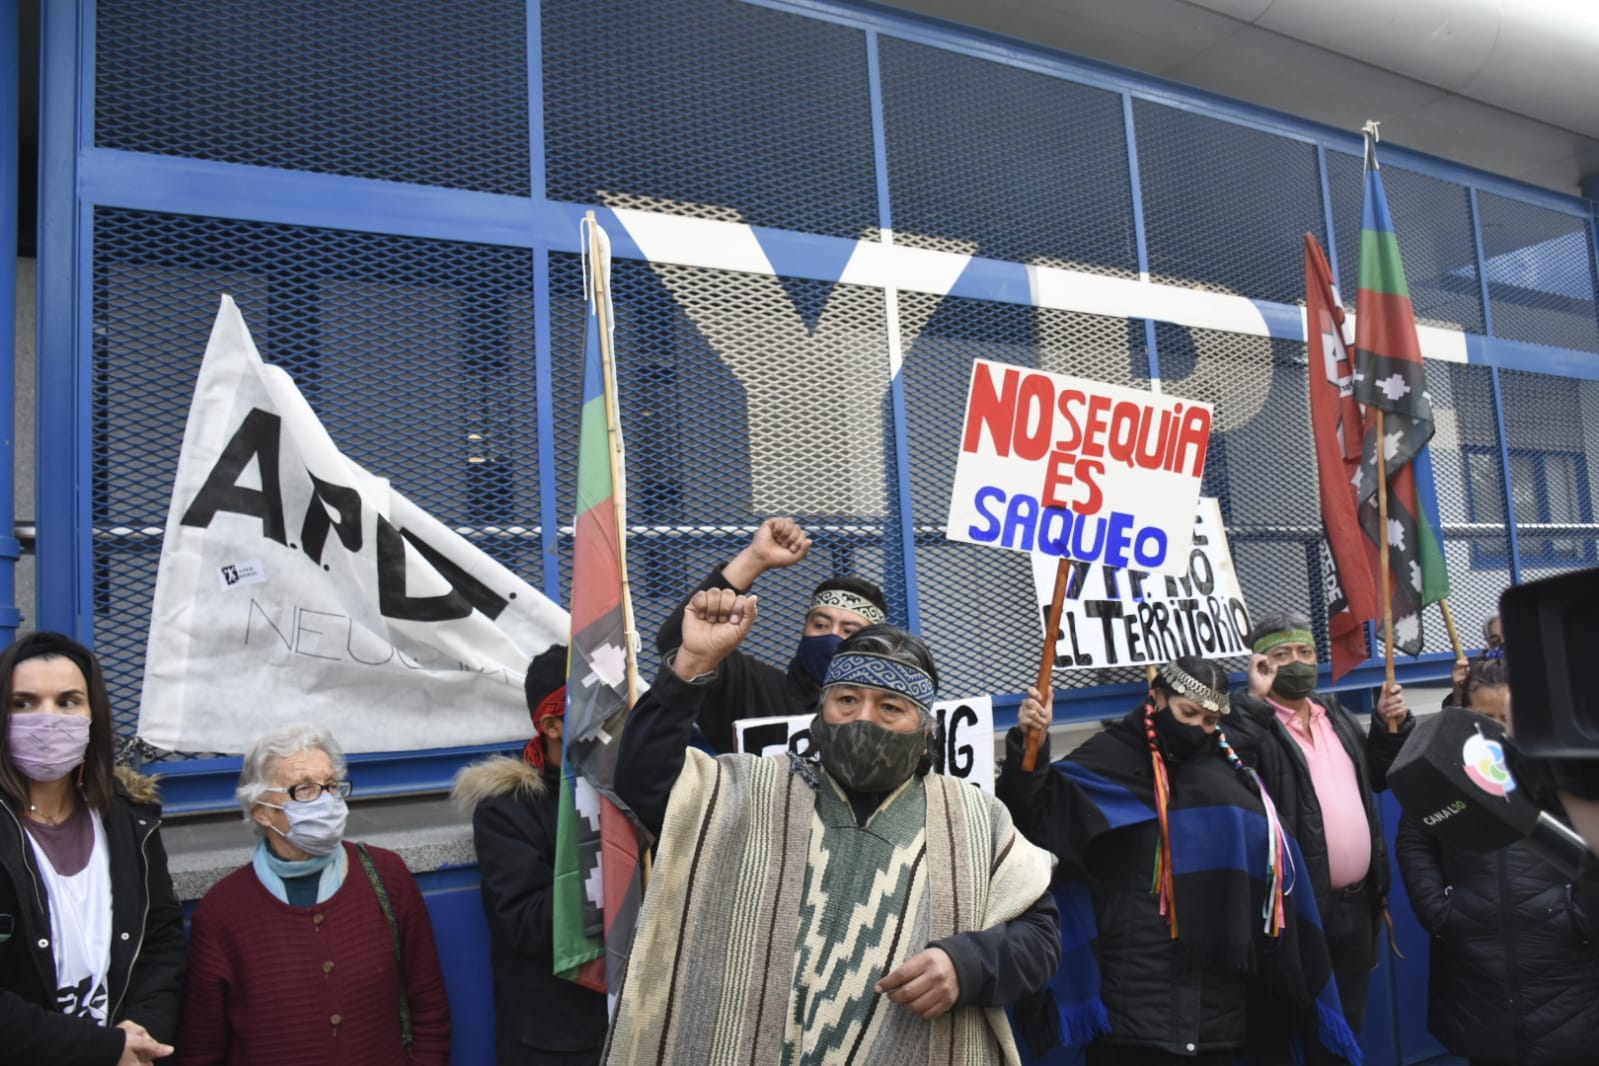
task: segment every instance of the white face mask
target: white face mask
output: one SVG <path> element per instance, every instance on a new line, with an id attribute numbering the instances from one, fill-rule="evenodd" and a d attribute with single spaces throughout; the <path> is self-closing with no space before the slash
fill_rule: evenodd
<path id="1" fill-rule="evenodd" d="M 331 853 L 342 842 L 347 822 L 348 808 L 344 798 L 325 790 L 314 801 L 302 802 L 291 799 L 283 806 L 263 802 L 262 805 L 284 811 L 289 823 L 288 832 L 279 832 L 289 843 L 310 855 L 321 856 Z"/>

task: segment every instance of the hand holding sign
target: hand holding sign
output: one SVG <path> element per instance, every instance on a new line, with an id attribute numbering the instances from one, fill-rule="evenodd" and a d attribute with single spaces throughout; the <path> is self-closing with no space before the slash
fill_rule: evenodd
<path id="1" fill-rule="evenodd" d="M 1018 723 L 1022 729 L 1030 734 L 1043 734 L 1051 727 L 1052 719 L 1053 689 L 1046 689 L 1042 694 L 1037 687 L 1030 687 L 1027 691 L 1027 698 L 1023 700 L 1018 712 Z"/>
<path id="2" fill-rule="evenodd" d="M 682 644 L 672 664 L 674 671 L 683 678 L 690 679 L 712 672 L 740 646 L 750 631 L 757 617 L 757 597 L 739 594 L 730 589 L 705 589 L 695 593 L 685 610 L 682 628 Z"/>

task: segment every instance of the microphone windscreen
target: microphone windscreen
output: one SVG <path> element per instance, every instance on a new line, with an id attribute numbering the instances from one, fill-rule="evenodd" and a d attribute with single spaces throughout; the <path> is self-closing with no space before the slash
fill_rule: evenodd
<path id="1" fill-rule="evenodd" d="M 1450 708 L 1418 721 L 1389 770 L 1388 784 L 1407 813 L 1435 835 L 1457 845 L 1479 851 L 1491 851 L 1528 836 L 1538 821 L 1539 808 L 1518 786 L 1506 759 L 1507 740 L 1503 727 L 1494 720 L 1462 708 Z"/>

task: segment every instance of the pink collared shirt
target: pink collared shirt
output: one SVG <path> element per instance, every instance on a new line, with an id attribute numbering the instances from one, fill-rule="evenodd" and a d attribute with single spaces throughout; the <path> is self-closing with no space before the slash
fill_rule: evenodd
<path id="1" fill-rule="evenodd" d="M 1332 887 L 1339 889 L 1361 882 L 1368 873 L 1371 862 L 1371 835 L 1356 769 L 1337 735 L 1324 707 L 1312 701 L 1308 730 L 1296 711 L 1268 699 L 1278 717 L 1299 746 L 1307 763 L 1321 811 Z"/>

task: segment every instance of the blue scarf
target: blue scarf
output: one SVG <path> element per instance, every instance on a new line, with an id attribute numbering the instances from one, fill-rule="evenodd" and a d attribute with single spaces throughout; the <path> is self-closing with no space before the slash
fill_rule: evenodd
<path id="1" fill-rule="evenodd" d="M 259 842 L 253 857 L 253 869 L 262 884 L 278 900 L 286 904 L 290 902 L 285 881 L 321 872 L 315 903 L 322 903 L 331 897 L 343 883 L 347 870 L 348 860 L 342 844 L 329 854 L 296 861 L 282 859 L 273 852 L 264 839 Z"/>
<path id="2" fill-rule="evenodd" d="M 1313 1026 L 1317 1041 L 1355 1066 L 1362 1060 L 1358 1043 L 1344 1018 L 1314 897 L 1297 843 L 1288 841 L 1293 869 L 1300 871 L 1300 886 L 1286 896 L 1287 927 L 1267 944 L 1257 907 L 1250 909 L 1252 934 L 1230 933 L 1229 938 L 1251 937 L 1240 946 L 1258 945 L 1253 959 L 1264 987 L 1286 1001 L 1286 1007 Z M 1174 788 L 1170 820 L 1177 905 L 1227 897 L 1257 899 L 1264 893 L 1267 823 L 1262 812 L 1223 803 L 1189 806 L 1184 799 L 1196 799 L 1179 778 Z M 1066 1046 L 1041 1056 L 1024 1054 L 1025 1062 L 1056 1065 L 1075 1061 L 1080 1049 L 1110 1029 L 1100 992 L 1100 971 L 1092 948 L 1097 931 L 1093 899 L 1086 886 L 1075 881 L 1053 891 L 1061 913 L 1062 962 L 1050 985 Z M 1151 821 L 1157 816 L 1143 756 L 1136 745 L 1099 745 L 1055 763 L 1053 769 L 1070 779 L 1103 820 L 1102 833 Z M 1214 945 L 1201 945 L 1202 934 L 1226 926 L 1213 911 L 1205 920 L 1183 927 L 1191 947 L 1205 958 Z M 1207 912 L 1203 909 L 1189 909 L 1190 922 Z M 1237 880 L 1237 891 L 1226 887 Z"/>

